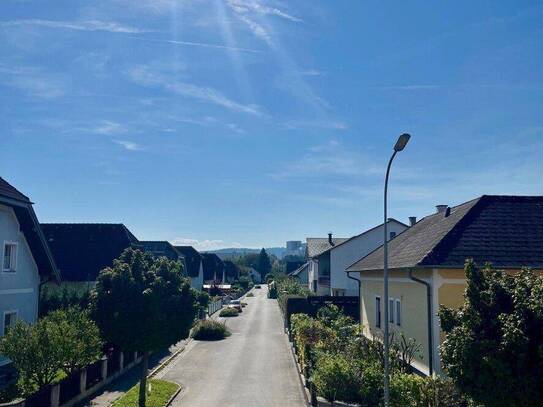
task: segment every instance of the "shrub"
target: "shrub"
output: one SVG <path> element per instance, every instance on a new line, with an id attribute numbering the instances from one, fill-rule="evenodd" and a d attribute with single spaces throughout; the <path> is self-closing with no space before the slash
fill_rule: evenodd
<path id="1" fill-rule="evenodd" d="M 359 380 L 357 372 L 352 362 L 346 356 L 339 354 L 325 354 L 321 355 L 318 359 L 317 367 L 313 370 L 312 378 L 318 394 L 330 401 L 334 401 L 338 400 L 346 402 L 353 402 L 358 401 L 358 396 L 357 392 Z"/>
<path id="2" fill-rule="evenodd" d="M 446 336 L 441 348 L 442 359 L 447 372 L 458 388 L 480 403 L 491 406 L 533 406 L 540 405 L 543 395 L 543 387 L 541 383 L 541 374 L 543 367 L 543 279 L 528 270 L 512 275 L 505 272 L 493 270 L 489 265 L 482 270 L 472 261 L 467 261 L 465 269 L 467 280 L 464 303 L 459 310 L 442 308 L 439 313 L 441 324 Z"/>
<path id="3" fill-rule="evenodd" d="M 202 320 L 197 322 L 193 329 L 191 336 L 193 339 L 200 340 L 206 340 L 210 341 L 215 340 L 220 340 L 225 338 L 229 336 L 230 332 L 224 323 L 223 323 L 210 319 L 206 320 Z"/>
<path id="4" fill-rule="evenodd" d="M 250 292 L 245 296 L 248 297 L 254 297 L 254 293 Z"/>
<path id="5" fill-rule="evenodd" d="M 34 325 L 29 325 L 19 320 L 0 341 L 0 352 L 11 359 L 19 373 L 21 389 L 26 394 L 41 388 L 57 379 L 61 370 L 68 374 L 73 371 L 97 360 L 101 354 L 101 342 L 98 329 L 95 323 L 89 319 L 87 312 L 83 312 L 75 308 L 71 308 L 67 310 L 58 310 L 41 319 Z"/>
<path id="6" fill-rule="evenodd" d="M 236 317 L 239 315 L 239 311 L 237 309 L 233 308 L 224 308 L 220 311 L 219 316 L 222 317 Z"/>
<path id="7" fill-rule="evenodd" d="M 90 290 L 78 291 L 71 289 L 64 285 L 60 290 L 52 290 L 46 286 L 40 292 L 38 311 L 39 309 L 39 317 L 45 316 L 51 312 L 56 310 L 65 309 L 76 307 L 80 309 L 88 309 L 90 302 Z"/>

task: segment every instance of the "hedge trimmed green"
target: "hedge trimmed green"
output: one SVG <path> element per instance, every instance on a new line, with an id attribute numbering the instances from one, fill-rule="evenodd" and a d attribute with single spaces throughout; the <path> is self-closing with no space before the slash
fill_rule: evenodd
<path id="1" fill-rule="evenodd" d="M 221 310 L 219 314 L 220 317 L 236 317 L 239 315 L 239 311 L 237 309 L 233 308 L 225 308 Z"/>
<path id="2" fill-rule="evenodd" d="M 208 340 L 206 341 L 220 340 L 230 336 L 230 332 L 224 323 L 209 319 L 210 320 L 203 320 L 199 321 L 194 327 L 191 336 L 193 339 L 200 340 Z"/>

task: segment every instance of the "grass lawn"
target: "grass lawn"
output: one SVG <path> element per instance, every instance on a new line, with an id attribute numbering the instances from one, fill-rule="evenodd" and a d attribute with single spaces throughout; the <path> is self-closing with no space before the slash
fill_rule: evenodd
<path id="1" fill-rule="evenodd" d="M 178 384 L 166 381 L 164 380 L 152 379 L 147 381 L 151 384 L 151 392 L 147 394 L 146 407 L 163 407 L 173 394 L 177 391 L 180 386 Z M 128 392 L 118 399 L 112 404 L 112 407 L 138 407 L 139 383 L 131 388 Z"/>

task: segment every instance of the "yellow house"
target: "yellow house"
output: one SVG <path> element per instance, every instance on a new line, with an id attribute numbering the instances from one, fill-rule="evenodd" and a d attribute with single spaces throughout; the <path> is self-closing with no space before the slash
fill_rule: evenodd
<path id="1" fill-rule="evenodd" d="M 466 259 L 471 258 L 481 265 L 489 261 L 496 268 L 515 271 L 527 266 L 537 270 L 543 269 L 543 197 L 509 196 L 483 196 L 454 207 L 438 204 L 436 213 L 422 219 L 389 242 L 389 321 L 384 321 L 383 274 L 383 247 L 379 248 L 352 265 L 346 271 L 359 273 L 361 282 L 361 321 L 365 336 L 381 335 L 384 324 L 389 323 L 390 332 L 401 332 L 406 336 L 415 339 L 421 346 L 420 353 L 413 362 L 413 367 L 425 375 L 442 374 L 439 351 L 439 346 L 443 338 L 437 315 L 439 306 L 458 307 L 463 303 L 463 295 L 466 284 L 463 268 Z"/>

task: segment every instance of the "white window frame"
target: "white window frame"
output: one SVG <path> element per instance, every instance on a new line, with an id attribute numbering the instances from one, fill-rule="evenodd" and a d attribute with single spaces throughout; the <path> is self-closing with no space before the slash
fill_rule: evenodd
<path id="1" fill-rule="evenodd" d="M 381 297 L 379 296 L 375 296 L 375 326 L 376 328 L 380 328 L 382 327 L 381 320 L 382 320 L 381 315 Z"/>
<path id="2" fill-rule="evenodd" d="M 15 314 L 15 323 L 18 321 L 19 317 L 18 318 L 19 311 L 18 309 L 14 309 L 12 310 L 7 310 L 3 312 L 1 336 L 4 336 L 6 333 L 6 328 L 5 324 L 6 316 L 10 314 Z"/>
<path id="3" fill-rule="evenodd" d="M 402 314 L 401 299 L 395 299 L 395 322 L 397 326 L 401 327 L 402 321 Z"/>
<path id="4" fill-rule="evenodd" d="M 391 297 L 389 297 L 388 301 L 389 301 L 388 305 L 389 309 L 389 319 L 388 323 L 390 324 L 394 324 L 395 320 L 395 299 Z"/>
<path id="5" fill-rule="evenodd" d="M 18 242 L 14 241 L 4 241 L 1 254 L 2 258 L 1 260 L 2 270 L 3 273 L 10 273 L 8 274 L 15 273 L 17 270 L 18 254 Z M 7 245 L 14 247 L 14 251 L 11 255 L 10 263 L 10 269 L 5 269 L 4 266 L 4 262 L 5 250 Z"/>

